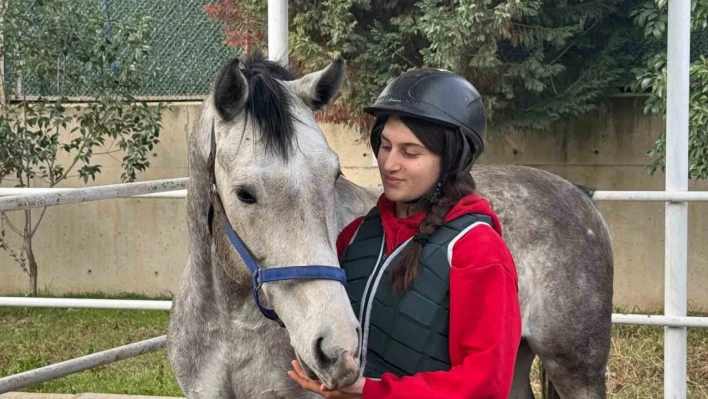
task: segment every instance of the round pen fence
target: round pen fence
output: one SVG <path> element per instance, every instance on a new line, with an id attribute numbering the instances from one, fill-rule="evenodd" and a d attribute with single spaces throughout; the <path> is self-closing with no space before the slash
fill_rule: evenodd
<path id="1" fill-rule="evenodd" d="M 182 198 L 186 196 L 187 178 L 172 179 L 71 189 L 17 188 L 0 188 L 0 211 L 9 211 L 40 207 L 118 198 Z M 166 336 L 161 336 L 51 365 L 17 374 L 0 378 L 0 394 L 38 384 L 50 380 L 143 354 L 153 352 L 164 347 Z M 80 308 L 139 310 L 170 310 L 172 301 L 98 299 L 9 297 L 0 297 L 0 306 Z M 656 201 L 669 202 L 708 201 L 708 192 L 627 191 L 595 191 L 592 198 L 597 201 Z M 619 324 L 664 326 L 684 330 L 688 327 L 708 327 L 708 317 L 694 317 L 667 315 L 612 314 L 612 323 Z"/>
<path id="2" fill-rule="evenodd" d="M 690 32 L 691 2 L 687 0 L 668 0 L 666 156 L 666 191 L 596 191 L 591 195 L 595 201 L 665 201 L 665 285 L 664 315 L 612 314 L 612 323 L 620 324 L 665 326 L 664 367 L 664 398 L 686 399 L 686 377 L 687 327 L 708 327 L 708 317 L 687 317 L 687 203 L 691 201 L 708 201 L 708 192 L 688 192 L 688 139 Z M 105 199 L 139 196 L 150 198 L 177 198 L 186 196 L 187 178 L 72 189 L 50 189 L 0 188 L 0 212 Z M 160 349 L 165 346 L 165 335 L 147 340 L 13 375 L 0 378 L 0 394 Z M 170 310 L 171 301 L 73 299 L 0 297 L 0 306 L 95 308 Z M 268 46 L 270 59 L 284 61 L 287 53 L 288 23 L 287 0 L 268 0 Z"/>

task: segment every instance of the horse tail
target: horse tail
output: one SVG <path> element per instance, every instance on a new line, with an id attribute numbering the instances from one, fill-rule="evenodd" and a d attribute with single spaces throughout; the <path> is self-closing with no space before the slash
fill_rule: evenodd
<path id="1" fill-rule="evenodd" d="M 550 379 L 549 379 L 545 369 L 543 366 L 542 362 L 539 362 L 539 367 L 541 383 L 541 389 L 542 399 L 561 399 L 559 394 L 555 389 L 554 385 Z"/>

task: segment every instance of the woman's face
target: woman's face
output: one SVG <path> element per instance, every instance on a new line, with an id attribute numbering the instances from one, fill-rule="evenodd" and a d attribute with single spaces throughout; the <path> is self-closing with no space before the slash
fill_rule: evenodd
<path id="1" fill-rule="evenodd" d="M 381 143 L 378 153 L 377 159 L 384 189 L 385 196 L 390 200 L 396 202 L 403 202 L 415 200 L 433 191 L 439 179 L 441 172 L 441 157 L 428 150 L 408 127 L 397 116 L 391 116 L 387 120 L 381 135 Z"/>

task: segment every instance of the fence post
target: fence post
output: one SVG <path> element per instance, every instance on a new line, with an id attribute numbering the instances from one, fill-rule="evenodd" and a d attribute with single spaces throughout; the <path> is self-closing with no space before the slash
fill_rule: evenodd
<path id="1" fill-rule="evenodd" d="M 691 0 L 668 0 L 667 77 L 666 162 L 666 192 L 679 192 L 688 190 L 688 171 L 689 99 Z M 687 316 L 687 202 L 666 202 L 665 210 L 665 316 Z M 686 399 L 686 371 L 687 333 L 685 327 L 665 327 L 664 364 L 664 399 Z"/>
<path id="2" fill-rule="evenodd" d="M 268 59 L 279 62 L 284 66 L 288 66 L 288 33 L 289 29 L 288 22 L 288 0 L 268 0 Z"/>

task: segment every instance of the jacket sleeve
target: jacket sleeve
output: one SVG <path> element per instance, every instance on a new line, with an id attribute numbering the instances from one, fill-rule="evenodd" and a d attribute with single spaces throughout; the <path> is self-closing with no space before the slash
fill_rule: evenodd
<path id="1" fill-rule="evenodd" d="M 364 219 L 364 216 L 358 218 L 353 221 L 342 230 L 338 236 L 336 243 L 338 260 L 341 260 L 344 251 L 349 244 L 353 238 Z"/>
<path id="2" fill-rule="evenodd" d="M 450 355 L 452 367 L 449 371 L 419 373 L 412 376 L 400 378 L 388 373 L 384 374 L 380 380 L 367 379 L 363 392 L 363 399 L 460 399 L 464 398 L 507 399 L 510 391 L 516 356 L 521 335 L 521 321 L 517 290 L 517 279 L 513 259 L 501 238 L 489 228 L 472 230 L 458 241 L 453 249 L 450 283 Z M 477 234 L 471 234 L 476 230 L 487 230 Z"/>

